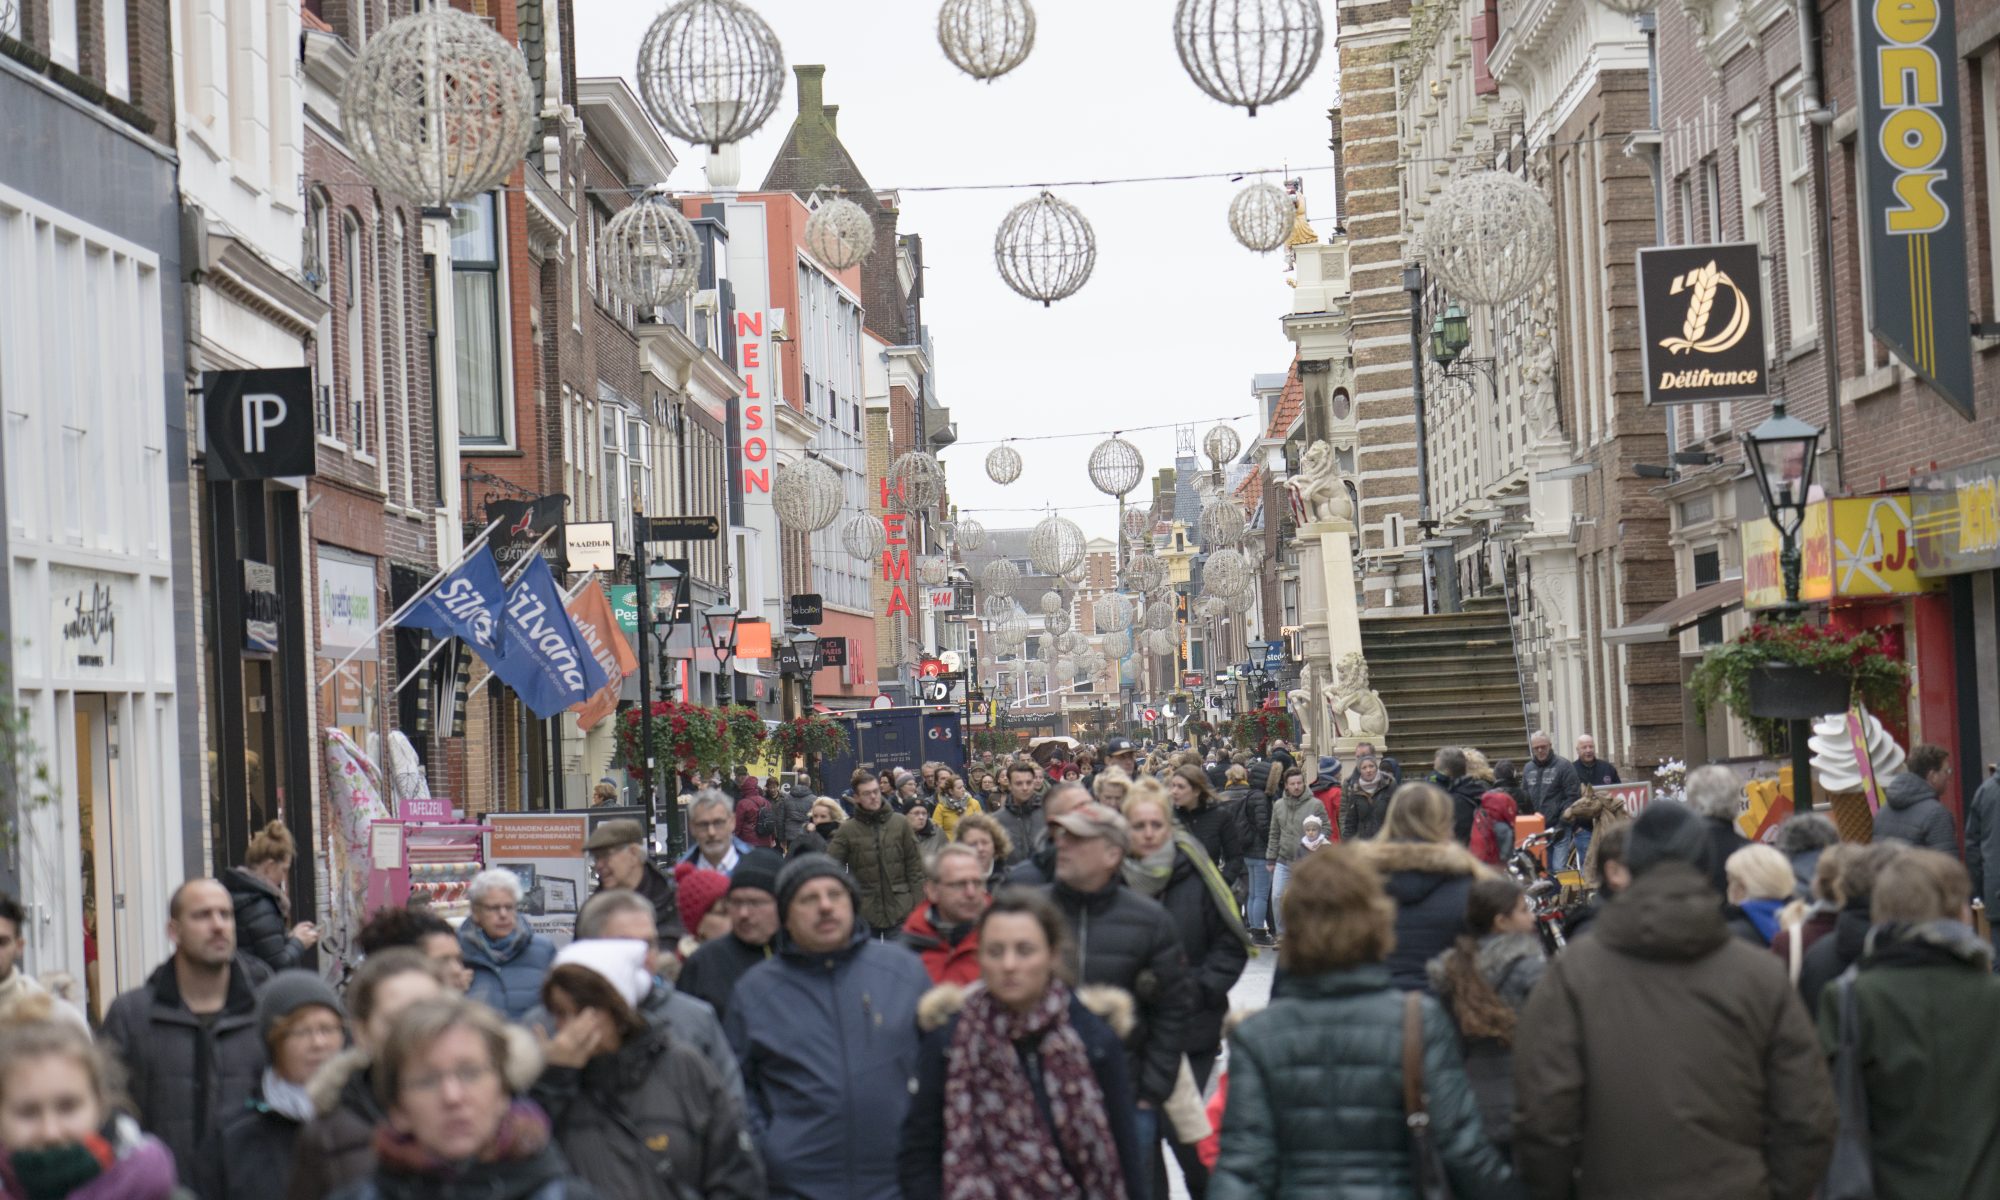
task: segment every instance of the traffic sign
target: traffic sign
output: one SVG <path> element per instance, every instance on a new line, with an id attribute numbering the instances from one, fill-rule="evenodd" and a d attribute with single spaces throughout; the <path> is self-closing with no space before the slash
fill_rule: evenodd
<path id="1" fill-rule="evenodd" d="M 704 541 L 717 540 L 719 536 L 719 519 L 714 516 L 683 516 L 639 518 L 639 541 L 644 542 L 685 541 Z"/>
<path id="2" fill-rule="evenodd" d="M 816 626 L 822 623 L 824 616 L 822 599 L 821 595 L 808 593 L 789 596 L 788 604 L 788 619 L 791 624 L 797 626 Z"/>
<path id="3" fill-rule="evenodd" d="M 941 659 L 926 657 L 918 663 L 918 674 L 924 678 L 934 678 L 946 673 L 946 665 Z"/>
<path id="4" fill-rule="evenodd" d="M 1144 721 L 1149 724 L 1157 722 L 1159 718 L 1159 711 L 1150 707 L 1143 710 L 1142 716 Z"/>

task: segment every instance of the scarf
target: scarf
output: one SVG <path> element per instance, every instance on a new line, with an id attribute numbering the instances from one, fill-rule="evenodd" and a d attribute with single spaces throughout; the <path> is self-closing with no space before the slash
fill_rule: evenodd
<path id="1" fill-rule="evenodd" d="M 495 1138 L 477 1158 L 469 1162 L 444 1160 L 433 1154 L 407 1135 L 397 1132 L 386 1121 L 378 1127 L 374 1143 L 375 1153 L 381 1165 L 399 1174 L 446 1179 L 455 1178 L 482 1164 L 526 1161 L 540 1155 L 550 1144 L 551 1127 L 548 1117 L 533 1103 L 517 1099 L 502 1118 Z"/>
<path id="2" fill-rule="evenodd" d="M 261 1087 L 263 1101 L 270 1109 L 303 1125 L 317 1116 L 313 1100 L 304 1086 L 287 1081 L 273 1068 L 267 1067 L 264 1072 Z"/>
<path id="3" fill-rule="evenodd" d="M 1749 899 L 1739 906 L 1768 946 L 1779 930 L 1779 912 L 1789 901 L 1785 899 Z"/>
<path id="4" fill-rule="evenodd" d="M 1160 849 L 1137 860 L 1128 857 L 1120 867 L 1127 886 L 1151 898 L 1158 899 L 1171 881 L 1174 870 L 1176 849 L 1188 857 L 1224 919 L 1231 933 L 1254 957 L 1259 952 L 1245 925 L 1232 888 L 1223 878 L 1199 840 L 1184 827 L 1175 826 L 1172 841 Z"/>
<path id="5" fill-rule="evenodd" d="M 1323 834 L 1318 839 L 1307 837 L 1301 839 L 1301 847 L 1308 852 L 1314 851 L 1331 844 L 1331 839 Z"/>
<path id="6" fill-rule="evenodd" d="M 963 815 L 967 810 L 970 795 L 959 796 L 949 793 L 939 793 L 938 801 L 953 813 Z"/>
<path id="7" fill-rule="evenodd" d="M 981 987 L 968 993 L 947 1053 L 944 1099 L 946 1122 L 943 1168 L 943 1200 L 1117 1200 L 1125 1195 L 1125 1184 L 1105 1112 L 1105 1098 L 1091 1068 L 1086 1047 L 1069 1020 L 1070 989 L 1054 979 L 1040 1002 L 1026 1014 L 1014 1014 Z M 1046 1121 L 1015 1043 L 1033 1042 L 1047 1105 Z"/>
<path id="8" fill-rule="evenodd" d="M 1126 883 L 1141 894 L 1156 899 L 1163 893 L 1171 878 L 1175 861 L 1176 839 L 1172 839 L 1151 853 L 1137 858 L 1127 856 L 1121 867 Z"/>
<path id="9" fill-rule="evenodd" d="M 158 1141 L 144 1136 L 130 1117 L 115 1116 L 98 1132 L 76 1143 L 15 1152 L 0 1159 L 0 1194 L 30 1200 L 165 1200 L 176 1192 L 176 1176 L 171 1156 Z"/>

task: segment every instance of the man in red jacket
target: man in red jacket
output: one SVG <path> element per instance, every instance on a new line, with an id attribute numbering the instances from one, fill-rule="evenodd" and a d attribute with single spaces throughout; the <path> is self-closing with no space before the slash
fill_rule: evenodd
<path id="1" fill-rule="evenodd" d="M 900 943 L 918 953 L 933 983 L 969 984 L 980 977 L 976 923 L 987 904 L 986 877 L 977 853 L 963 843 L 950 843 L 940 848 L 928 865 L 925 889 L 927 902 L 912 913 L 902 928 Z"/>

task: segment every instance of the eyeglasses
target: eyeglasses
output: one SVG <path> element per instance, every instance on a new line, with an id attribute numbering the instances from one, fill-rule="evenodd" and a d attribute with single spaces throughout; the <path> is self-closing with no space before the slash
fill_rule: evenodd
<path id="1" fill-rule="evenodd" d="M 296 1026 L 285 1033 L 286 1040 L 304 1041 L 313 1039 L 340 1040 L 344 1038 L 344 1029 L 339 1023 L 328 1021 L 317 1021 Z"/>
<path id="2" fill-rule="evenodd" d="M 467 1063 L 445 1071 L 418 1074 L 405 1077 L 402 1087 L 405 1092 L 420 1094 L 428 1094 L 438 1092 L 448 1080 L 457 1083 L 461 1089 L 469 1090 L 495 1077 L 497 1073 L 491 1064 L 477 1064 Z"/>
<path id="3" fill-rule="evenodd" d="M 480 911 L 496 915 L 503 914 L 511 914 L 517 912 L 517 904 L 512 902 L 486 904 L 482 902 L 474 905 Z"/>
<path id="4" fill-rule="evenodd" d="M 708 830 L 724 828 L 733 825 L 733 819 L 726 817 L 709 820 L 698 820 L 691 823 L 694 829 L 701 830 Z"/>
<path id="5" fill-rule="evenodd" d="M 768 907 L 776 908 L 775 898 L 738 893 L 730 895 L 726 901 L 727 907 L 733 911 L 739 910 L 746 911 Z"/>

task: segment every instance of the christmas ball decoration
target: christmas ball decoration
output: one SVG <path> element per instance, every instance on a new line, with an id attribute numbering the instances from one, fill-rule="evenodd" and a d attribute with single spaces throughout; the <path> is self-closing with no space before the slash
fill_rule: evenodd
<path id="1" fill-rule="evenodd" d="M 1226 610 L 1226 601 L 1221 595 L 1213 594 L 1204 594 L 1196 600 L 1195 608 L 1196 614 L 1205 619 L 1212 619 L 1221 615 Z"/>
<path id="2" fill-rule="evenodd" d="M 1226 599 L 1226 605 L 1228 616 L 1240 616 L 1249 612 L 1259 599 L 1258 591 L 1254 588 L 1246 588 L 1245 590 Z"/>
<path id="3" fill-rule="evenodd" d="M 1480 304 L 1505 305 L 1522 297 L 1544 280 L 1554 263 L 1556 233 L 1553 212 L 1544 194 L 1534 185 L 1508 172 L 1483 170 L 1457 176 L 1432 200 L 1422 233 L 1422 261 L 1452 295 Z"/>
<path id="4" fill-rule="evenodd" d="M 1209 501 L 1202 509 L 1200 523 L 1202 545 L 1211 549 L 1233 547 L 1242 539 L 1246 525 L 1242 508 L 1230 496 L 1218 495 Z"/>
<path id="5" fill-rule="evenodd" d="M 932 509 L 943 495 L 945 484 L 944 469 L 933 456 L 919 451 L 910 451 L 901 455 L 892 463 L 886 476 L 888 505 L 891 509 L 905 513 L 917 513 Z"/>
<path id="6" fill-rule="evenodd" d="M 657 187 L 613 217 L 602 233 L 599 259 L 605 284 L 615 295 L 641 309 L 662 309 L 689 296 L 698 284 L 703 260 L 703 247 L 692 225 L 666 197 L 665 187 Z"/>
<path id="7" fill-rule="evenodd" d="M 1033 47 L 1036 27 L 1035 15 L 1027 0 L 946 0 L 939 10 L 938 39 L 947 59 L 973 78 L 989 82 L 1021 65 Z"/>
<path id="8" fill-rule="evenodd" d="M 1144 552 L 1133 553 L 1127 564 L 1125 579 L 1132 590 L 1143 593 L 1150 592 L 1159 586 L 1165 577 L 1165 565 L 1154 555 Z"/>
<path id="9" fill-rule="evenodd" d="M 1123 496 L 1136 488 L 1144 476 L 1144 461 L 1137 447 L 1121 438 L 1114 436 L 1098 444 L 1089 455 L 1087 469 L 1091 482 L 1099 491 L 1112 496 Z"/>
<path id="10" fill-rule="evenodd" d="M 990 595 L 1010 596 L 1021 580 L 1021 573 L 1012 561 L 1007 559 L 995 559 L 981 568 L 980 579 L 981 588 Z"/>
<path id="11" fill-rule="evenodd" d="M 1047 591 L 1040 596 L 1039 604 L 1041 612 L 1047 614 L 1057 612 L 1065 606 L 1062 596 L 1054 591 Z"/>
<path id="12" fill-rule="evenodd" d="M 886 545 L 886 528 L 880 519 L 869 513 L 858 513 L 847 522 L 842 531 L 842 544 L 848 554 L 855 559 L 872 562 L 881 554 Z"/>
<path id="13" fill-rule="evenodd" d="M 1126 511 L 1121 518 L 1121 526 L 1126 537 L 1134 542 L 1149 541 L 1153 525 L 1153 520 L 1150 510 L 1134 508 Z"/>
<path id="14" fill-rule="evenodd" d="M 1315 69 L 1324 45 L 1324 28 L 1319 0 L 1179 0 L 1174 17 L 1175 41 L 1183 66 L 1199 88 L 1217 101 L 1247 109 L 1253 117 L 1259 107 L 1285 99 L 1299 89 Z"/>
<path id="15" fill-rule="evenodd" d="M 1169 629 L 1148 630 L 1146 637 L 1146 648 L 1152 653 L 1158 656 L 1170 656 L 1177 653 L 1180 642 Z"/>
<path id="16" fill-rule="evenodd" d="M 1240 437 L 1233 428 L 1225 424 L 1218 424 L 1210 429 L 1203 437 L 1202 446 L 1205 455 L 1214 469 L 1219 470 L 1227 463 L 1233 461 L 1241 450 Z"/>
<path id="17" fill-rule="evenodd" d="M 1125 657 L 1131 649 L 1131 635 L 1123 631 L 1116 631 L 1105 635 L 1101 644 L 1103 652 L 1112 659 L 1119 659 Z"/>
<path id="18" fill-rule="evenodd" d="M 1279 185 L 1260 182 L 1248 186 L 1236 195 L 1229 208 L 1228 221 L 1231 232 L 1238 242 L 1252 251 L 1267 253 L 1287 245 L 1295 222 L 1297 210 L 1289 194 Z"/>
<path id="19" fill-rule="evenodd" d="M 1056 680 L 1062 683 L 1069 683 L 1077 677 L 1077 669 L 1074 663 L 1067 659 L 1058 659 L 1050 671 Z"/>
<path id="20" fill-rule="evenodd" d="M 992 449 L 986 457 L 985 468 L 990 480 L 999 485 L 1011 484 L 1020 476 L 1023 466 L 1023 461 L 1019 453 L 1010 446 L 1003 444 Z"/>
<path id="21" fill-rule="evenodd" d="M 664 129 L 687 142 L 707 145 L 712 152 L 752 135 L 772 115 L 782 95 L 786 77 L 782 51 L 776 36 L 759 15 L 737 0 L 680 0 L 654 20 L 640 46 L 636 79 L 647 110 Z"/>
<path id="22" fill-rule="evenodd" d="M 346 78 L 340 105 L 342 129 L 357 165 L 377 188 L 434 209 L 477 196 L 503 182 L 528 149 L 537 116 L 533 85 L 524 56 L 486 21 L 442 3 L 393 22 L 364 42 Z"/>
<path id="23" fill-rule="evenodd" d="M 856 267 L 874 251 L 876 237 L 874 223 L 868 212 L 854 202 L 841 197 L 821 204 L 808 219 L 804 233 L 805 244 L 811 252 L 837 271 Z"/>
<path id="24" fill-rule="evenodd" d="M 1056 636 L 1055 641 L 1056 650 L 1067 655 L 1075 655 L 1086 647 L 1087 643 L 1079 633 L 1072 630 Z"/>
<path id="25" fill-rule="evenodd" d="M 1032 631 L 1026 614 L 1015 611 L 1000 623 L 996 631 L 1001 636 L 1011 639 L 1017 647 L 1023 644 Z"/>
<path id="26" fill-rule="evenodd" d="M 1068 632 L 1072 627 L 1072 619 L 1067 610 L 1059 609 L 1057 611 L 1044 615 L 1042 622 L 1044 630 L 1050 635 L 1059 636 Z"/>
<path id="27" fill-rule="evenodd" d="M 1106 614 L 1105 631 L 1110 632 L 1129 628 L 1135 616 L 1135 608 L 1130 599 L 1123 595 L 1115 594 L 1099 604 L 1099 612 Z"/>
<path id="28" fill-rule="evenodd" d="M 1004 619 L 1013 611 L 1014 605 L 1011 597 L 1000 595 L 985 595 L 980 602 L 980 613 L 988 621 L 996 624 Z"/>
<path id="29" fill-rule="evenodd" d="M 986 540 L 986 531 L 981 523 L 970 518 L 962 518 L 954 527 L 953 542 L 963 552 L 976 552 L 982 548 Z"/>
<path id="30" fill-rule="evenodd" d="M 1059 514 L 1051 514 L 1038 524 L 1031 533 L 1029 547 L 1031 564 L 1042 574 L 1054 576 L 1065 575 L 1083 563 L 1086 551 L 1086 538 L 1078 525 Z"/>
<path id="31" fill-rule="evenodd" d="M 781 523 L 796 532 L 811 532 L 826 528 L 838 517 L 845 496 L 839 475 L 817 457 L 808 456 L 779 468 L 774 474 L 771 485 L 772 504 Z"/>
<path id="32" fill-rule="evenodd" d="M 935 587 L 945 584 L 949 577 L 949 561 L 941 556 L 929 556 L 922 559 L 918 568 L 919 577 L 924 584 Z"/>
<path id="33" fill-rule="evenodd" d="M 995 236 L 994 257 L 1000 274 L 1009 287 L 1026 298 L 1040 301 L 1045 307 L 1076 292 L 1088 280 L 1094 266 L 1095 234 L 1079 210 L 1045 191 L 1038 196 L 1017 206 L 1004 218 Z"/>
<path id="34" fill-rule="evenodd" d="M 1143 618 L 1145 627 L 1149 630 L 1157 631 L 1166 629 L 1171 626 L 1174 620 L 1174 606 L 1166 604 L 1149 604 Z"/>
<path id="35" fill-rule="evenodd" d="M 1241 556 L 1233 550 L 1222 550 L 1209 554 L 1203 568 L 1203 579 L 1205 588 L 1214 595 L 1225 597 L 1236 595 L 1248 589 L 1250 585 L 1250 573 Z"/>

